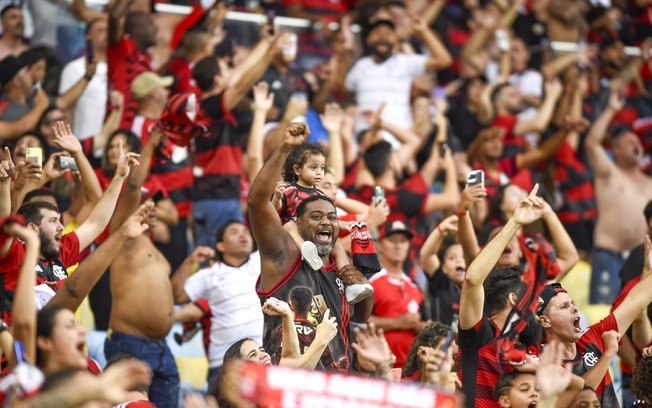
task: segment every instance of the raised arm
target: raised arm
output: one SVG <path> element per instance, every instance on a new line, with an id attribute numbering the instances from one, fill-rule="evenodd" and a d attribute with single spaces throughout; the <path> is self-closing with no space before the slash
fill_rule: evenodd
<path id="1" fill-rule="evenodd" d="M 103 125 L 99 133 L 93 137 L 93 155 L 97 152 L 103 152 L 111 134 L 119 128 L 120 122 L 124 109 L 124 96 L 118 91 L 111 91 L 109 97 L 113 108 Z"/>
<path id="2" fill-rule="evenodd" d="M 542 217 L 545 211 L 542 200 L 536 196 L 539 187 L 537 183 L 527 198 L 520 201 L 512 217 L 494 238 L 482 249 L 478 255 L 468 267 L 462 287 L 460 302 L 460 329 L 467 330 L 476 325 L 482 317 L 485 298 L 483 285 L 485 280 L 498 261 L 508 242 L 521 227 L 531 223 Z"/>
<path id="3" fill-rule="evenodd" d="M 449 67 L 453 62 L 453 58 L 443 43 L 427 25 L 426 20 L 416 16 L 411 16 L 413 32 L 416 38 L 424 44 L 428 50 L 430 56 L 426 63 L 426 70 L 430 72 L 438 71 Z"/>
<path id="4" fill-rule="evenodd" d="M 90 213 L 87 218 L 75 231 L 80 243 L 80 250 L 89 246 L 106 227 L 111 219 L 119 197 L 123 183 L 129 174 L 130 170 L 132 166 L 138 165 L 138 155 L 134 153 L 125 153 L 121 144 L 119 145 L 120 155 L 118 161 L 115 175 L 99 201 Z"/>
<path id="5" fill-rule="evenodd" d="M 261 289 L 265 291 L 273 287 L 289 269 L 296 260 L 299 254 L 298 249 L 293 240 L 283 227 L 277 212 L 269 199 L 273 194 L 284 163 L 292 148 L 300 145 L 308 139 L 310 133 L 306 124 L 296 123 L 288 126 L 284 131 L 283 141 L 279 144 L 258 174 L 251 187 L 248 198 L 248 209 L 252 232 L 261 254 Z"/>
<path id="6" fill-rule="evenodd" d="M 467 186 L 462 192 L 458 209 L 458 237 L 463 250 L 464 257 L 466 265 L 470 265 L 480 251 L 480 247 L 478 243 L 470 211 L 477 205 L 486 206 L 484 202 L 487 195 L 486 189 L 479 184 L 471 187 Z"/>
<path id="7" fill-rule="evenodd" d="M 458 218 L 456 215 L 452 215 L 440 222 L 438 226 L 432 231 L 424 243 L 420 251 L 419 257 L 419 261 L 422 268 L 429 276 L 433 276 L 436 272 L 441 264 L 438 254 L 444 239 L 447 232 L 457 232 Z"/>
<path id="8" fill-rule="evenodd" d="M 11 183 L 12 179 L 16 174 L 16 167 L 13 162 L 9 148 L 5 146 L 4 149 L 4 159 L 0 163 L 0 217 L 8 216 L 11 212 Z"/>
<path id="9" fill-rule="evenodd" d="M 45 308 L 57 305 L 62 306 L 72 311 L 76 311 L 121 250 L 127 240 L 136 238 L 149 228 L 145 221 L 154 207 L 153 203 L 147 202 L 140 207 L 137 212 L 127 219 L 120 229 L 110 235 L 108 239 L 81 262 L 76 270 L 64 283 L 62 287 L 48 303 Z"/>
<path id="10" fill-rule="evenodd" d="M 154 155 L 154 151 L 161 141 L 163 136 L 162 132 L 155 129 L 150 134 L 147 142 L 142 149 L 138 160 L 144 165 L 138 166 L 130 172 L 126 178 L 125 186 L 122 192 L 110 224 L 110 230 L 112 231 L 120 226 L 138 207 L 141 203 L 142 197 L 142 188 L 149 174 L 150 168 L 150 164 Z"/>
<path id="11" fill-rule="evenodd" d="M 560 273 L 554 280 L 560 282 L 568 272 L 576 265 L 579 260 L 579 255 L 573 242 L 566 230 L 554 211 L 550 208 L 549 204 L 544 202 L 544 206 L 546 206 L 546 213 L 543 217 L 544 222 L 555 246 L 557 254 L 557 258 L 556 262 L 560 269 Z"/>
<path id="12" fill-rule="evenodd" d="M 231 76 L 228 87 L 224 92 L 224 106 L 229 111 L 233 109 L 253 86 L 263 75 L 275 57 L 280 51 L 280 42 L 288 37 L 286 32 L 275 38 L 263 37 L 253 50 L 238 67 L 235 68 Z"/>
<path id="13" fill-rule="evenodd" d="M 545 82 L 545 97 L 534 119 L 525 121 L 519 120 L 514 127 L 513 132 L 519 135 L 531 132 L 541 133 L 547 128 L 554 112 L 557 101 L 561 95 L 563 90 L 563 87 L 560 81 L 556 80 Z"/>
<path id="14" fill-rule="evenodd" d="M 267 114 L 273 105 L 274 93 L 268 93 L 269 85 L 265 82 L 261 82 L 253 87 L 254 101 L 254 113 L 248 139 L 246 152 L 247 164 L 247 181 L 252 182 L 262 167 L 264 162 L 263 153 L 263 138 L 264 140 L 263 130 L 266 120 Z"/>
<path id="15" fill-rule="evenodd" d="M 115 44 L 119 43 L 123 36 L 124 32 L 124 28 L 122 24 L 122 19 L 126 13 L 129 5 L 130 4 L 129 0 L 117 0 L 113 5 L 109 11 L 108 28 L 108 37 L 109 44 Z"/>
<path id="16" fill-rule="evenodd" d="M 344 119 L 344 113 L 340 106 L 336 103 L 330 103 L 325 106 L 325 110 L 321 117 L 322 124 L 329 134 L 329 144 L 327 165 L 333 170 L 336 183 L 339 184 L 344 180 L 345 172 L 345 166 L 341 130 Z"/>
<path id="17" fill-rule="evenodd" d="M 97 60 L 90 63 L 86 62 L 86 72 L 76 83 L 65 92 L 56 98 L 56 106 L 63 110 L 66 110 L 72 107 L 78 100 L 95 74 L 97 65 Z"/>
<path id="18" fill-rule="evenodd" d="M 215 258 L 215 251 L 208 247 L 199 246 L 188 256 L 171 276 L 170 280 L 173 292 L 173 297 L 175 304 L 185 304 L 191 302 L 192 300 L 185 290 L 184 285 L 190 274 L 196 266 L 205 261 Z"/>
<path id="19" fill-rule="evenodd" d="M 83 153 L 82 146 L 78 139 L 73 134 L 70 125 L 60 121 L 53 126 L 55 136 L 54 143 L 56 146 L 70 153 L 75 160 L 81 178 L 83 195 L 86 202 L 94 206 L 99 201 L 102 194 L 102 190 L 91 164 Z"/>
<path id="20" fill-rule="evenodd" d="M 445 153 L 443 158 L 435 157 L 441 154 L 437 151 L 440 145 L 435 143 L 430 157 L 422 167 L 421 173 L 427 185 L 431 185 L 437 172 L 432 172 L 433 161 L 442 162 L 442 166 L 445 172 L 445 181 L 442 193 L 432 193 L 428 195 L 423 211 L 428 214 L 438 210 L 453 210 L 457 205 L 459 201 L 459 187 L 457 182 L 456 169 L 452 154 L 450 148 L 445 148 Z"/>
<path id="21" fill-rule="evenodd" d="M 652 301 L 652 293 L 649 289 L 652 284 L 652 275 L 650 272 L 650 261 L 652 258 L 652 244 L 650 241 L 650 237 L 646 235 L 644 243 L 644 248 L 645 260 L 642 273 L 642 278 L 631 290 L 624 300 L 613 312 L 613 314 L 617 322 L 619 332 L 621 336 L 625 334 L 630 326 L 643 309 L 647 307 Z"/>
<path id="22" fill-rule="evenodd" d="M 290 307 L 286 302 L 270 296 L 265 302 L 262 309 L 265 314 L 272 316 L 279 316 L 282 321 L 282 334 L 281 347 L 282 351 L 281 360 L 281 364 L 285 365 L 288 359 L 292 360 L 301 357 L 299 341 L 294 321 L 294 315 Z"/>
<path id="23" fill-rule="evenodd" d="M 589 162 L 594 172 L 595 177 L 608 177 L 611 173 L 612 169 L 614 165 L 607 154 L 602 144 L 609 125 L 615 116 L 624 106 L 625 98 L 617 92 L 612 91 L 606 108 L 593 124 L 586 137 L 584 143 Z"/>
<path id="24" fill-rule="evenodd" d="M 36 279 L 36 269 L 40 248 L 40 239 L 36 233 L 17 223 L 11 223 L 5 226 L 5 232 L 25 242 L 25 255 L 18 279 L 17 286 L 13 303 L 12 325 L 13 333 L 15 340 L 22 342 L 25 348 L 25 358 L 27 362 L 35 363 L 36 357 L 36 305 L 34 299 L 34 286 Z M 11 368 L 16 365 L 15 355 L 12 354 L 9 359 Z"/>

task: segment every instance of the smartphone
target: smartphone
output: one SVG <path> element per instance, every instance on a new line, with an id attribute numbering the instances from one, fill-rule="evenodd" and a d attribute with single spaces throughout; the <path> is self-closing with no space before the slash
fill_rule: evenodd
<path id="1" fill-rule="evenodd" d="M 60 156 L 59 159 L 59 167 L 62 169 L 68 169 L 72 171 L 78 171 L 78 167 L 74 158 L 69 156 Z"/>
<path id="2" fill-rule="evenodd" d="M 454 338 L 453 332 L 451 331 L 449 331 L 441 347 L 440 351 L 443 351 L 441 352 L 446 353 L 451 345 Z"/>
<path id="3" fill-rule="evenodd" d="M 86 41 L 86 59 L 88 63 L 92 63 L 92 62 L 94 59 L 94 51 L 92 42 L 88 39 Z"/>
<path id="4" fill-rule="evenodd" d="M 385 193 L 383 188 L 379 186 L 376 186 L 374 189 L 374 201 L 376 206 L 380 204 L 380 203 L 385 197 Z"/>
<path id="5" fill-rule="evenodd" d="M 276 14 L 274 10 L 273 9 L 269 9 L 266 13 L 267 17 L 267 23 L 269 26 L 269 32 L 270 36 L 275 34 L 275 30 L 274 26 Z"/>
<path id="6" fill-rule="evenodd" d="M 470 187 L 477 185 L 481 185 L 484 189 L 485 177 L 483 170 L 473 170 L 468 174 L 466 184 L 469 188 Z"/>
<path id="7" fill-rule="evenodd" d="M 42 149 L 40 148 L 27 148 L 26 151 L 26 160 L 33 163 L 38 165 L 38 166 L 42 167 L 43 157 Z"/>

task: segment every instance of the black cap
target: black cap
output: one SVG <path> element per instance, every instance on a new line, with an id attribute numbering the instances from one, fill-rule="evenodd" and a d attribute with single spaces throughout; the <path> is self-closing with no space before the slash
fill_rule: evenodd
<path id="1" fill-rule="evenodd" d="M 0 61 L 0 89 L 6 86 L 26 64 L 25 64 L 23 60 L 14 56 L 8 56 Z"/>
<path id="2" fill-rule="evenodd" d="M 414 235 L 408 228 L 404 222 L 400 220 L 393 221 L 389 221 L 384 224 L 380 229 L 379 239 L 383 239 L 391 235 L 399 233 L 406 235 L 410 240 Z"/>
<path id="3" fill-rule="evenodd" d="M 550 302 L 554 297 L 560 293 L 566 293 L 567 291 L 562 287 L 560 283 L 553 283 L 548 285 L 543 289 L 539 295 L 539 298 L 542 302 L 538 306 L 536 312 L 537 316 L 541 316 L 543 312 L 547 307 Z"/>

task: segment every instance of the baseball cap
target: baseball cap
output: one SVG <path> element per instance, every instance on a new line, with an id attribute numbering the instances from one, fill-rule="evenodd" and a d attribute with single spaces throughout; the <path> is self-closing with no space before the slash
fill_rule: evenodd
<path id="1" fill-rule="evenodd" d="M 541 302 L 538 306 L 536 310 L 536 314 L 540 316 L 542 315 L 544 310 L 545 310 L 552 299 L 560 293 L 566 293 L 567 291 L 562 287 L 560 283 L 553 283 L 548 285 L 543 289 L 539 295 Z"/>
<path id="2" fill-rule="evenodd" d="M 154 90 L 170 87 L 173 83 L 175 79 L 171 76 L 162 77 L 153 72 L 143 72 L 137 76 L 131 85 L 131 91 L 134 99 L 142 99 Z"/>
<path id="3" fill-rule="evenodd" d="M 16 75 L 22 68 L 26 66 L 25 62 L 23 59 L 12 56 L 8 56 L 0 61 L 0 87 L 6 86 Z"/>
<path id="4" fill-rule="evenodd" d="M 414 235 L 408 228 L 404 222 L 400 220 L 396 220 L 387 222 L 382 226 L 381 225 L 380 231 L 379 238 L 383 239 L 391 235 L 401 233 L 405 235 L 411 240 Z"/>

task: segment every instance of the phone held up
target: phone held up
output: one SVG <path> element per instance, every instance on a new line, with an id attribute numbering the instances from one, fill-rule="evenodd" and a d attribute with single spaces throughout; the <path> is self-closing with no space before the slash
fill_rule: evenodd
<path id="1" fill-rule="evenodd" d="M 477 185 L 481 185 L 484 189 L 485 181 L 485 175 L 483 170 L 473 170 L 468 174 L 466 183 L 467 187 L 471 187 Z"/>
<path id="2" fill-rule="evenodd" d="M 383 188 L 379 186 L 376 186 L 374 189 L 374 202 L 377 207 L 380 203 L 385 197 L 385 193 Z"/>

